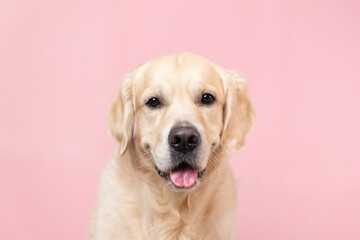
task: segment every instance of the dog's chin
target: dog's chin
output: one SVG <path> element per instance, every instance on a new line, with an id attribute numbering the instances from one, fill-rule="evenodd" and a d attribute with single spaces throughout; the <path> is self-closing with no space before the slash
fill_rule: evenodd
<path id="1" fill-rule="evenodd" d="M 193 189 L 197 187 L 199 184 L 200 179 L 204 176 L 206 169 L 200 170 L 195 169 L 185 162 L 182 162 L 177 166 L 173 168 L 169 171 L 168 172 L 162 171 L 155 165 L 155 169 L 159 176 L 163 178 L 164 178 L 173 189 L 177 191 L 188 191 Z"/>

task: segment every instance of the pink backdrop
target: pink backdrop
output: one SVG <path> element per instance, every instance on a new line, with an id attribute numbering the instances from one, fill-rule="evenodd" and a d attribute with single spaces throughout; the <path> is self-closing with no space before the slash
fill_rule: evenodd
<path id="1" fill-rule="evenodd" d="M 86 239 L 90 213 L 96 198 L 99 179 L 104 165 L 112 152 L 114 141 L 107 132 L 106 119 L 110 104 L 115 99 L 122 76 L 144 61 L 166 53 L 188 51 L 202 55 L 227 68 L 235 69 L 249 81 L 249 89 L 257 114 L 253 130 L 249 135 L 245 148 L 231 160 L 238 183 L 237 239 L 252 240 L 319 240 L 360 239 L 360 106 L 360 2 L 339 0 L 297 1 L 266 0 L 218 1 L 141 1 L 5 0 L 0 3 L 0 239 L 12 240 L 17 239 Z"/>

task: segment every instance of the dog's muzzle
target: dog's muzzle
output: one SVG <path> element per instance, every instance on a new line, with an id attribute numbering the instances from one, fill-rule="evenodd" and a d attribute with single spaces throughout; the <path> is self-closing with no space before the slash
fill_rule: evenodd
<path id="1" fill-rule="evenodd" d="M 205 174 L 205 169 L 201 170 L 197 168 L 197 151 L 201 143 L 201 137 L 198 131 L 194 127 L 190 126 L 177 126 L 172 128 L 169 134 L 168 141 L 171 151 L 172 166 L 170 172 L 164 172 L 160 170 L 156 167 L 156 170 L 161 177 L 168 179 L 172 186 L 174 186 L 177 188 L 184 188 L 188 189 L 192 187 L 196 184 L 197 180 L 201 178 Z"/>

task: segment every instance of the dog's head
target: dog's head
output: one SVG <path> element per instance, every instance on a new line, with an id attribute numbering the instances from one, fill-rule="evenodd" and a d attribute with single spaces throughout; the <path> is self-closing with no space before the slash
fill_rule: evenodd
<path id="1" fill-rule="evenodd" d="M 170 185 L 177 189 L 189 189 L 196 185 L 204 174 L 212 155 L 216 149 L 223 148 L 233 151 L 238 151 L 244 143 L 245 136 L 251 126 L 253 119 L 253 110 L 246 93 L 247 89 L 246 82 L 235 73 L 224 69 L 199 56 L 185 53 L 181 54 L 167 55 L 150 61 L 140 66 L 127 76 L 121 85 L 119 96 L 112 107 L 109 119 L 110 131 L 119 142 L 121 155 L 130 147 L 146 160 L 137 162 L 142 168 L 159 175 L 169 181 Z"/>

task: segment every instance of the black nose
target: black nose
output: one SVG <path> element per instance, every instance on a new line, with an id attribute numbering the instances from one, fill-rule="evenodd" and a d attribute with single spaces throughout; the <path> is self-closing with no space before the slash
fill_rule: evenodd
<path id="1" fill-rule="evenodd" d="M 190 152 L 197 148 L 201 141 L 200 135 L 198 131 L 195 128 L 191 127 L 175 127 L 170 131 L 168 141 L 171 147 L 176 151 L 184 153 Z"/>

